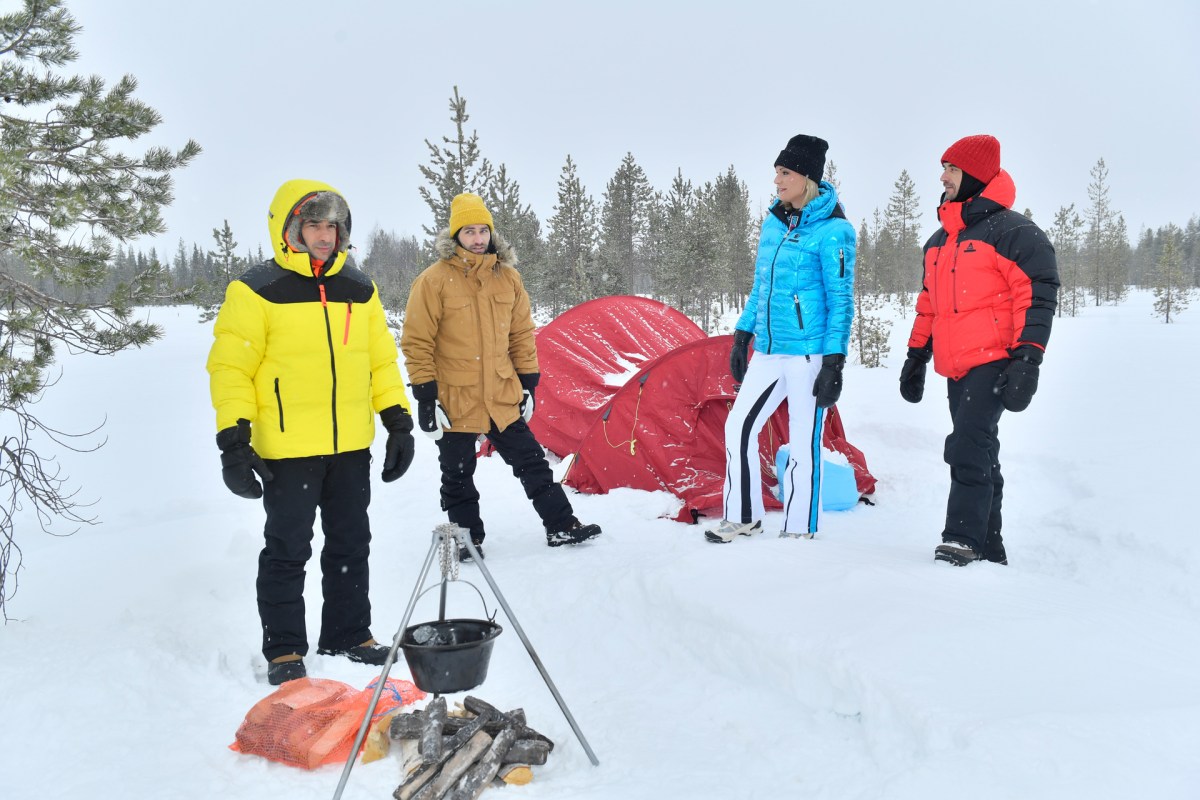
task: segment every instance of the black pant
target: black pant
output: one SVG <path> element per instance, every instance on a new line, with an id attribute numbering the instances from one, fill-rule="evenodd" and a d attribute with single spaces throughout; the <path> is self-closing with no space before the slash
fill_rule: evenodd
<path id="1" fill-rule="evenodd" d="M 323 607 L 318 648 L 338 650 L 358 645 L 371 638 L 368 561 L 371 536 L 367 511 L 370 500 L 370 450 L 363 450 L 328 456 L 267 460 L 275 479 L 264 482 L 265 546 L 260 554 L 257 587 L 258 607 L 263 630 L 263 653 L 269 659 L 292 653 L 307 654 L 304 593 L 305 565 L 312 554 L 313 524 L 319 506 L 324 540 L 321 557 Z"/>
<path id="2" fill-rule="evenodd" d="M 1004 482 L 999 461 L 998 421 L 1004 409 L 1000 397 L 992 392 L 995 383 L 1008 361 L 1001 360 L 974 367 L 961 380 L 948 380 L 948 396 L 953 428 L 945 443 L 944 461 L 951 467 L 951 483 L 943 539 L 968 543 L 982 553 L 1002 547 L 1001 529 L 1002 525 L 1001 509 Z"/>
<path id="3" fill-rule="evenodd" d="M 493 422 L 487 436 L 501 457 L 520 481 L 525 492 L 545 526 L 553 530 L 563 529 L 572 518 L 573 510 L 561 485 L 555 482 L 543 450 L 523 419 L 519 418 L 500 432 Z M 441 501 L 450 522 L 468 530 L 476 541 L 482 541 L 485 532 L 480 514 L 479 495 L 473 480 L 476 464 L 476 434 L 447 432 L 437 441 L 442 476 Z"/>

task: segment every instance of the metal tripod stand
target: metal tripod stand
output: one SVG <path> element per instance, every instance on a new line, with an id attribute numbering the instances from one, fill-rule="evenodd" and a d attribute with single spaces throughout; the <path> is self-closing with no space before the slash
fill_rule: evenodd
<path id="1" fill-rule="evenodd" d="M 400 625 L 396 632 L 369 705 L 366 710 L 334 795 L 334 800 L 340 799 L 370 725 L 372 716 L 384 689 L 387 677 L 394 662 L 417 601 L 422 593 L 422 587 L 436 555 L 445 548 L 453 548 L 453 567 L 457 567 L 458 546 L 465 547 L 478 567 L 522 642 L 593 766 L 599 766 L 598 760 L 570 711 L 488 569 L 466 530 L 452 523 L 443 523 L 434 529 L 432 542 Z M 445 557 L 441 562 L 442 575 L 439 617 L 444 618 L 448 582 L 451 578 L 451 565 Z"/>

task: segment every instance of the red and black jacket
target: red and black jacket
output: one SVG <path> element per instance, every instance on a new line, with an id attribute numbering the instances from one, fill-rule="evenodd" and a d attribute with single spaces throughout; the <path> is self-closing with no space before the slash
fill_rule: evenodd
<path id="1" fill-rule="evenodd" d="M 935 372 L 948 378 L 959 379 L 976 366 L 1009 357 L 1010 350 L 1025 344 L 1046 349 L 1056 307 L 1059 281 L 1053 247 L 1043 231 L 1025 216 L 1010 209 L 1015 199 L 1015 186 L 1009 174 L 1002 169 L 980 194 L 961 202 L 945 202 L 937 210 L 942 226 L 924 246 L 924 280 L 916 305 L 917 316 L 908 343 L 913 348 L 926 348 L 932 339 Z"/>

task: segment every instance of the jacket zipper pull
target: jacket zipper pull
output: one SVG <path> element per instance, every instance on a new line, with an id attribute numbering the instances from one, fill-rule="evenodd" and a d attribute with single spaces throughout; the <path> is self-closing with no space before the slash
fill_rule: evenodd
<path id="1" fill-rule="evenodd" d="M 323 308 L 327 307 L 326 296 L 326 290 L 323 283 L 319 285 L 319 291 L 321 302 Z"/>
<path id="2" fill-rule="evenodd" d="M 844 248 L 839 248 L 839 258 L 840 264 L 839 273 L 839 277 L 845 277 L 845 265 Z"/>
<path id="3" fill-rule="evenodd" d="M 347 345 L 350 331 L 351 319 L 352 303 L 348 301 L 347 306 L 343 344 Z"/>

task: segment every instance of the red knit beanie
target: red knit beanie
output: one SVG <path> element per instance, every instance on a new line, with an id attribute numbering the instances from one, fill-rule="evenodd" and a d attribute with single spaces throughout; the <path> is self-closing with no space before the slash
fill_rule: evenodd
<path id="1" fill-rule="evenodd" d="M 1000 171 L 1000 144 L 995 137 L 988 135 L 971 135 L 963 138 L 954 143 L 946 150 L 941 159 L 941 163 L 950 163 L 985 184 L 989 183 Z"/>

